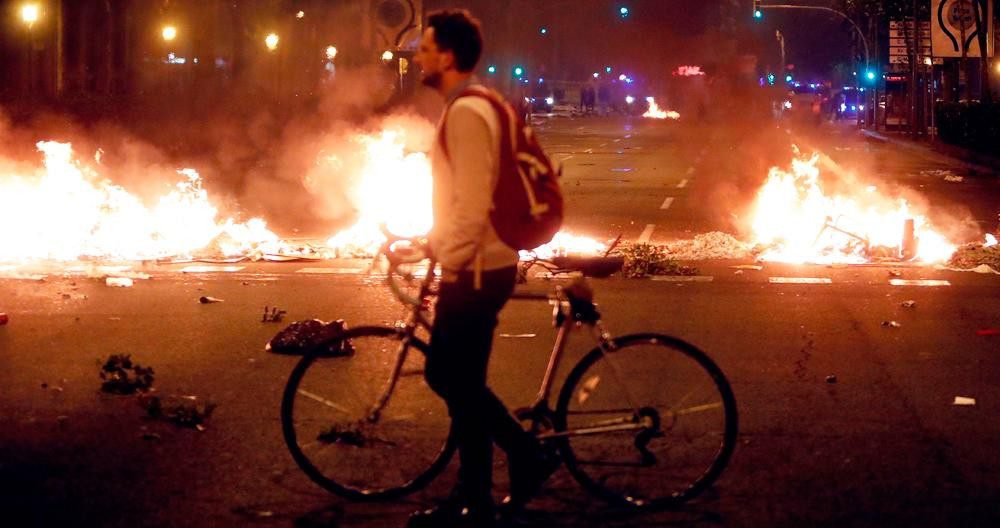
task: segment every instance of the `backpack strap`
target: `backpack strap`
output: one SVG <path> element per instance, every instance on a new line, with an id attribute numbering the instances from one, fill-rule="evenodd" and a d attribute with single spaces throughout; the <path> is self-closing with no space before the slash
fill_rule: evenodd
<path id="1" fill-rule="evenodd" d="M 497 92 L 480 85 L 471 85 L 464 90 L 449 103 L 444 112 L 440 129 L 438 140 L 445 157 L 449 157 L 446 139 L 447 117 L 452 107 L 458 99 L 465 97 L 477 97 L 487 100 L 497 114 L 500 125 L 500 136 L 501 142 L 499 155 L 502 157 L 511 155 L 513 147 L 516 143 L 517 121 L 513 110 Z"/>

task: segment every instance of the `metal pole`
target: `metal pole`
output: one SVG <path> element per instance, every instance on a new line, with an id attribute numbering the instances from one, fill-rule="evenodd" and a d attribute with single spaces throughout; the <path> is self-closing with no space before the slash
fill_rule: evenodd
<path id="1" fill-rule="evenodd" d="M 866 36 L 854 20 L 853 20 L 844 13 L 831 8 L 818 6 L 806 6 L 783 4 L 772 4 L 770 5 L 760 5 L 759 9 L 789 9 L 819 11 L 836 15 L 850 23 L 859 36 L 863 45 L 865 53 L 865 67 L 861 74 L 866 75 L 871 59 L 868 41 Z M 860 80 L 856 77 L 856 94 L 860 94 Z M 858 126 L 861 127 L 861 114 L 862 110 L 857 110 Z M 860 107 L 861 103 L 861 99 L 859 95 L 855 101 Z"/>

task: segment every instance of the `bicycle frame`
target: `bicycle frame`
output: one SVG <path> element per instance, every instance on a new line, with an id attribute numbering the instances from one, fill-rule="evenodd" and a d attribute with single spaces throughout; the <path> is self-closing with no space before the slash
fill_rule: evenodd
<path id="1" fill-rule="evenodd" d="M 558 329 L 546 369 L 531 409 L 545 415 L 551 414 L 549 401 L 557 372 L 568 343 L 569 334 L 577 327 L 586 324 L 590 327 L 600 349 L 606 353 L 614 352 L 615 348 L 612 337 L 604 329 L 594 305 L 588 300 L 577 300 L 587 313 L 583 315 L 575 313 L 573 297 L 561 287 L 556 289 L 556 294 L 517 292 L 512 295 L 512 299 L 544 300 L 553 305 L 553 320 Z M 413 239 L 389 238 L 380 251 L 387 259 L 389 263 L 385 280 L 393 294 L 405 305 L 409 306 L 410 310 L 405 320 L 396 324 L 403 335 L 392 371 L 385 390 L 369 412 L 367 420 L 371 422 L 377 421 L 382 410 L 388 403 L 402 372 L 409 350 L 409 346 L 418 328 L 423 327 L 430 330 L 432 326 L 425 314 L 429 309 L 427 301 L 432 294 L 432 285 L 435 279 L 435 260 L 430 260 L 416 296 L 411 296 L 402 291 L 396 279 L 399 264 L 420 262 L 425 259 L 422 254 L 405 257 L 394 255 L 392 247 L 397 241 Z M 539 439 L 570 436 L 593 435 L 613 432 L 654 428 L 657 424 L 653 418 L 639 414 L 640 408 L 628 390 L 628 385 L 614 363 L 609 361 L 613 375 L 624 390 L 631 409 L 620 409 L 606 411 L 625 413 L 629 415 L 590 424 L 587 428 L 539 434 Z M 413 274 L 403 273 L 404 279 L 413 280 Z"/>

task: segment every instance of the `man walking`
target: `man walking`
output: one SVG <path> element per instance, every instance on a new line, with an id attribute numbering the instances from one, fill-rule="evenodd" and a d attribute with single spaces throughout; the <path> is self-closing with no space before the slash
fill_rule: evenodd
<path id="1" fill-rule="evenodd" d="M 492 497 L 492 445 L 495 441 L 508 455 L 512 493 L 504 502 L 514 509 L 530 499 L 558 466 L 557 458 L 542 447 L 533 436 L 524 431 L 486 384 L 488 361 L 498 313 L 512 293 L 516 278 L 517 252 L 500 241 L 489 219 L 493 192 L 499 176 L 501 119 L 505 119 L 483 97 L 463 94 L 467 87 L 479 84 L 472 74 L 482 51 L 482 39 L 478 21 L 464 10 L 448 10 L 431 13 L 414 62 L 422 68 L 422 82 L 446 98 L 446 107 L 432 152 L 434 226 L 429 236 L 431 248 L 441 267 L 441 281 L 425 374 L 429 386 L 445 400 L 454 423 L 460 458 L 458 482 L 451 496 L 436 508 L 412 514 L 409 527 L 493 527 L 496 513 Z"/>

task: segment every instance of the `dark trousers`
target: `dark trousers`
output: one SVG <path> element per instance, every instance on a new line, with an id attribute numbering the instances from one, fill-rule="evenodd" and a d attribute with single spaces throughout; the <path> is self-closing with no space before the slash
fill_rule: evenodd
<path id="1" fill-rule="evenodd" d="M 474 289 L 473 272 L 461 272 L 458 282 L 441 282 L 425 372 L 429 386 L 446 401 L 452 419 L 460 456 L 459 481 L 457 492 L 460 498 L 477 505 L 492 502 L 492 445 L 494 441 L 511 457 L 521 456 L 534 448 L 535 441 L 510 414 L 505 406 L 486 385 L 488 361 L 498 314 L 512 293 L 516 276 L 516 268 L 512 267 L 482 273 L 481 289 Z"/>

